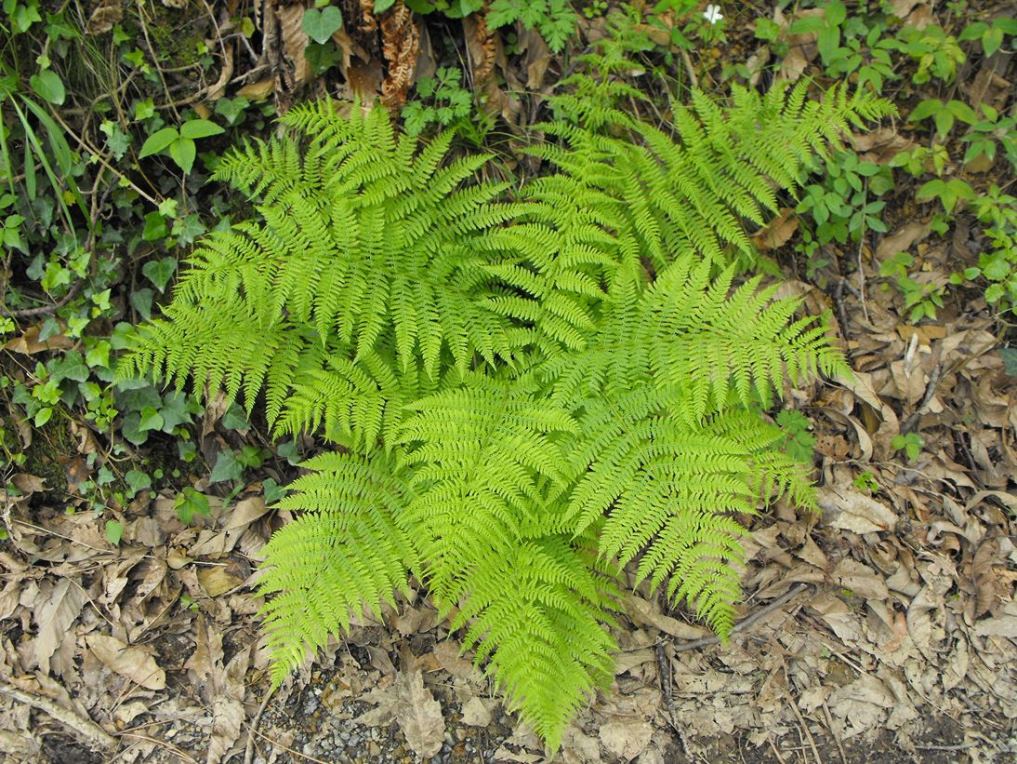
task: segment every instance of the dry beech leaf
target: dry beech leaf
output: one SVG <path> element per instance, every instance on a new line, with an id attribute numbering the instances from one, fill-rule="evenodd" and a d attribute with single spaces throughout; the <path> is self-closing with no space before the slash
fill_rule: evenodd
<path id="1" fill-rule="evenodd" d="M 241 728 L 246 715 L 243 703 L 236 699 L 225 696 L 217 696 L 213 702 L 212 710 L 213 714 L 213 723 L 211 737 L 209 744 L 206 764 L 219 764 L 240 736 Z"/>
<path id="2" fill-rule="evenodd" d="M 999 616 L 978 621 L 974 628 L 974 633 L 981 637 L 997 636 L 1012 639 L 1017 638 L 1017 601 L 1009 603 L 1005 611 Z"/>
<path id="3" fill-rule="evenodd" d="M 65 350 L 74 347 L 74 341 L 62 334 L 58 334 L 50 337 L 44 341 L 39 340 L 41 326 L 31 326 L 23 334 L 7 342 L 2 347 L 7 350 L 27 355 L 32 355 L 51 350 Z"/>
<path id="4" fill-rule="evenodd" d="M 397 682 L 397 696 L 401 707 L 397 717 L 397 721 L 406 738 L 409 745 L 420 757 L 427 758 L 435 755 L 441 750 L 444 740 L 445 727 L 441 706 L 428 689 L 424 687 L 422 672 L 418 670 L 400 676 Z"/>
<path id="5" fill-rule="evenodd" d="M 197 575 L 198 580 L 210 597 L 217 597 L 243 584 L 243 580 L 228 573 L 225 567 L 217 565 L 210 567 L 203 567 L 198 570 Z"/>
<path id="6" fill-rule="evenodd" d="M 237 91 L 236 95 L 247 99 L 251 101 L 261 101 L 266 99 L 274 93 L 275 84 L 272 78 L 268 78 L 243 86 Z"/>
<path id="7" fill-rule="evenodd" d="M 915 244 L 926 238 L 931 230 L 931 224 L 913 221 L 906 224 L 890 235 L 883 237 L 877 246 L 876 253 L 876 259 L 881 262 L 885 261 L 900 252 L 906 252 Z"/>
<path id="8" fill-rule="evenodd" d="M 753 235 L 752 240 L 758 250 L 767 251 L 778 249 L 788 242 L 799 228 L 799 219 L 792 208 L 783 208 L 778 216 L 765 227 Z"/>
<path id="9" fill-rule="evenodd" d="M 641 754 L 649 744 L 654 731 L 651 725 L 644 721 L 617 721 L 607 723 L 601 726 L 599 732 L 600 740 L 609 753 L 626 761 L 630 761 Z"/>
<path id="10" fill-rule="evenodd" d="M 232 530 L 246 527 L 260 518 L 270 511 L 266 506 L 263 496 L 253 496 L 239 501 L 230 512 L 229 519 L 225 526 L 225 530 Z"/>
<path id="11" fill-rule="evenodd" d="M 101 0 L 92 11 L 86 26 L 86 33 L 90 35 L 100 35 L 111 31 L 113 27 L 121 21 L 123 16 L 123 5 L 121 0 Z"/>
<path id="12" fill-rule="evenodd" d="M 844 485 L 823 486 L 818 489 L 818 504 L 828 515 L 829 524 L 833 527 L 860 534 L 896 530 L 897 516 L 892 510 L 869 496 Z"/>
<path id="13" fill-rule="evenodd" d="M 491 710 L 488 705 L 484 700 L 478 697 L 473 697 L 463 704 L 462 713 L 462 719 L 463 723 L 470 726 L 485 727 L 491 723 L 492 719 L 492 715 Z"/>
<path id="14" fill-rule="evenodd" d="M 35 657 L 40 669 L 45 673 L 49 673 L 49 660 L 60 644 L 68 630 L 81 611 L 86 598 L 84 592 L 78 583 L 64 577 L 56 583 L 45 602 L 36 601 L 34 605 L 35 618 L 38 625 L 38 633 L 34 641 Z"/>
<path id="15" fill-rule="evenodd" d="M 113 637 L 104 635 L 90 635 L 85 639 L 88 647 L 99 661 L 112 671 L 147 689 L 160 691 L 166 687 L 166 675 L 149 652 L 142 647 L 130 646 Z"/>

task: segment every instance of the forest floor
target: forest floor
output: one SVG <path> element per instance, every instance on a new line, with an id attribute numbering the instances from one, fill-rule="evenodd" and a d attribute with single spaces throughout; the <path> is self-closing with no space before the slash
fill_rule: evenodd
<path id="1" fill-rule="evenodd" d="M 1011 318 L 984 298 L 984 284 L 951 284 L 950 275 L 976 261 L 986 242 L 976 219 L 961 206 L 944 230 L 933 202 L 915 200 L 916 182 L 899 168 L 880 217 L 887 230 L 825 245 L 808 257 L 797 247 L 813 219 L 792 209 L 754 238 L 784 273 L 783 293 L 799 295 L 810 313 L 827 311 L 855 374 L 786 392 L 787 402 L 812 420 L 800 436 L 811 450 L 822 512 L 815 515 L 781 504 L 751 519 L 740 626 L 725 646 L 685 612 L 640 589 L 628 597 L 615 635 L 621 648 L 614 685 L 596 696 L 567 730 L 557 762 L 706 762 L 1001 762 L 1017 760 L 1017 357 Z M 100 428 L 82 397 L 33 426 L 46 376 L 37 369 L 94 347 L 67 329 L 81 297 L 70 274 L 67 300 L 50 310 L 22 307 L 3 351 L 5 485 L 0 507 L 7 538 L 0 542 L 0 755 L 12 762 L 413 762 L 432 749 L 431 762 L 537 762 L 549 760 L 538 739 L 501 705 L 494 687 L 467 659 L 423 591 L 376 619 L 361 617 L 347 636 L 272 692 L 259 627 L 256 585 L 259 550 L 284 518 L 265 505 L 274 487 L 294 477 L 296 454 L 314 451 L 312 440 L 272 447 L 262 427 L 215 403 L 181 410 L 156 392 L 154 407 L 117 398 L 121 417 Z M 476 21 L 410 17 L 399 4 L 380 21 L 355 2 L 338 3 L 347 22 L 315 56 L 336 52 L 330 65 L 310 60 L 303 5 L 283 3 L 155 3 L 143 32 L 121 2 L 70 3 L 94 48 L 150 54 L 154 46 L 207 41 L 188 83 L 170 57 L 114 92 L 155 92 L 223 122 L 238 107 L 252 133 L 269 130 L 267 115 L 305 97 L 379 92 L 396 104 L 437 64 L 464 65 L 471 94 L 483 96 L 502 158 L 509 163 L 574 54 L 605 33 L 605 7 L 584 16 L 564 55 L 552 54 L 539 35 L 520 26 L 509 40 Z M 151 169 L 136 194 L 113 176 L 140 176 L 131 154 L 71 96 L 62 117 L 114 172 L 93 179 L 91 201 L 126 253 L 108 282 L 113 304 L 106 314 L 97 296 L 86 307 L 112 337 L 116 321 L 143 318 L 167 284 L 150 265 L 187 252 L 187 226 L 224 207 L 222 196 Z M 646 54 L 675 80 L 723 94 L 731 78 L 826 76 L 815 33 L 801 33 L 784 49 L 753 36 L 760 17 L 786 30 L 795 9 L 783 3 L 726 3 L 726 40 L 697 43 L 685 54 L 659 40 L 660 25 L 643 30 L 662 47 Z M 934 97 L 1013 111 L 1016 73 L 1012 37 L 991 55 L 974 45 L 951 80 L 912 83 L 920 59 L 893 61 L 899 79 L 884 87 L 903 116 L 850 139 L 851 152 L 882 168 L 899 154 L 931 143 L 931 128 L 905 119 L 916 103 Z M 937 24 L 958 34 L 968 20 L 993 20 L 1006 4 L 893 1 L 894 29 Z M 1002 159 L 1015 133 L 1000 133 L 998 157 L 987 166 L 964 162 L 957 131 L 946 145 L 949 178 L 964 179 L 979 195 L 993 184 L 1012 190 L 1013 168 Z M 144 211 L 142 195 L 183 199 L 177 218 Z M 41 277 L 7 259 L 7 277 L 29 294 Z M 901 252 L 911 253 L 906 284 L 883 265 Z M 132 295 L 147 277 L 156 288 L 139 301 Z M 137 139 L 144 126 L 112 120 Z M 101 468 L 116 476 L 102 492 Z M 195 518 L 179 511 L 196 500 Z"/>

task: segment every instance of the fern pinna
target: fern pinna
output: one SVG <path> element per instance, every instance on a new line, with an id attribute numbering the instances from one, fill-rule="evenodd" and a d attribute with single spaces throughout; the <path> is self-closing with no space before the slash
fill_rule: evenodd
<path id="1" fill-rule="evenodd" d="M 285 136 L 240 148 L 223 160 L 216 175 L 251 196 L 256 215 L 201 242 L 162 317 L 138 328 L 120 375 L 151 374 L 254 407 L 263 392 L 268 420 L 277 433 L 315 433 L 337 448 L 311 459 L 278 507 L 300 512 L 265 548 L 264 615 L 277 683 L 365 606 L 376 612 L 413 578 L 420 580 L 510 701 L 553 748 L 591 689 L 609 684 L 613 674 L 611 624 L 625 567 L 690 607 L 724 637 L 734 624 L 743 528 L 735 517 L 780 494 L 806 507 L 813 501 L 805 472 L 779 450 L 780 433 L 760 412 L 791 382 L 843 368 L 820 320 L 794 317 L 799 306 L 752 278 L 735 287 L 735 277 L 752 253 L 741 220 L 763 221 L 779 187 L 794 187 L 806 162 L 857 119 L 880 116 L 882 104 L 835 89 L 816 102 L 806 100 L 804 86 L 777 88 L 764 96 L 741 91 L 725 109 L 696 92 L 691 107 L 676 107 L 673 132 L 647 125 L 613 107 L 612 100 L 639 92 L 613 79 L 610 65 L 602 81 L 580 78 L 552 105 L 559 118 L 545 129 L 561 141 L 534 151 L 548 161 L 549 173 L 518 188 L 495 180 L 486 155 L 451 158 L 448 134 L 424 145 L 397 133 L 381 108 L 340 116 L 331 102 L 299 106 L 284 117 Z"/>

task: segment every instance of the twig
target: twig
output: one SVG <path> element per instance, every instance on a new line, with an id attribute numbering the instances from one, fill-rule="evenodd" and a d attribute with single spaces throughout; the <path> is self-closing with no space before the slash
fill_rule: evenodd
<path id="1" fill-rule="evenodd" d="M 923 398 L 919 406 L 904 422 L 901 427 L 901 433 L 906 434 L 912 431 L 918 424 L 921 417 L 930 406 L 943 372 L 942 365 L 937 364 L 930 375 Z"/>
<path id="2" fill-rule="evenodd" d="M 731 633 L 741 632 L 747 629 L 756 622 L 780 607 L 799 594 L 809 588 L 809 584 L 803 583 L 797 583 L 781 596 L 769 603 L 764 607 L 748 616 L 733 627 Z M 720 639 L 716 636 L 709 636 L 686 643 L 673 645 L 676 652 L 684 652 L 719 643 Z"/>
<path id="3" fill-rule="evenodd" d="M 123 173 L 109 163 L 98 149 L 94 148 L 84 137 L 77 134 L 62 118 L 57 109 L 50 109 L 50 114 L 76 142 L 82 148 L 94 155 L 99 164 L 125 182 L 140 196 L 155 206 L 159 205 L 159 201 L 147 193 Z"/>
<path id="4" fill-rule="evenodd" d="M 665 650 L 665 646 L 662 642 L 655 645 L 659 681 L 662 697 L 667 714 L 668 722 L 678 738 L 686 758 L 692 760 L 689 744 L 684 731 L 677 721 L 674 709 L 673 692 L 673 681 L 671 668 Z"/>
<path id="5" fill-rule="evenodd" d="M 150 38 L 145 18 L 145 10 L 141 0 L 137 0 L 138 13 L 138 17 L 147 46 L 152 57 L 153 62 L 168 101 L 172 100 L 167 83 L 156 52 Z M 181 122 L 180 115 L 174 107 L 172 110 L 177 122 Z"/>
<path id="6" fill-rule="evenodd" d="M 263 700 L 258 710 L 249 725 L 249 729 L 244 758 L 244 764 L 252 764 L 254 749 L 254 738 L 260 719 L 275 691 L 274 685 Z"/>
<path id="7" fill-rule="evenodd" d="M 680 55 L 683 61 L 686 71 L 690 78 L 690 82 L 693 89 L 698 89 L 698 79 L 687 51 L 683 49 L 680 50 Z"/>
<path id="8" fill-rule="evenodd" d="M 23 318 L 36 317 L 50 314 L 55 312 L 61 308 L 74 298 L 80 289 L 82 284 L 82 280 L 77 280 L 64 296 L 56 302 L 51 304 L 37 307 L 13 310 L 0 309 L 0 315 L 16 318 Z"/>
<path id="9" fill-rule="evenodd" d="M 820 755 L 814 738 L 810 730 L 797 705 L 796 699 L 792 697 L 787 700 L 808 742 L 814 756 L 816 760 L 817 764 L 824 764 Z M 786 665 L 784 667 L 785 680 L 790 686 L 790 680 L 788 677 Z"/>
<path id="10" fill-rule="evenodd" d="M 84 718 L 73 712 L 63 708 L 48 698 L 35 696 L 4 683 L 0 683 L 0 692 L 22 703 L 43 711 L 75 732 L 94 749 L 105 750 L 114 750 L 119 744 L 117 739 L 107 733 L 95 723 L 89 719 Z"/>
<path id="11" fill-rule="evenodd" d="M 839 736 L 836 731 L 831 714 L 827 704 L 824 700 L 822 706 L 824 714 L 831 736 L 834 740 L 839 751 L 842 764 L 848 764 L 844 749 Z"/>
<path id="12" fill-rule="evenodd" d="M 136 738 L 153 744 L 164 749 L 177 756 L 183 761 L 190 762 L 193 764 L 198 764 L 197 760 L 192 757 L 178 747 L 168 742 L 138 733 L 125 731 L 121 734 L 125 737 Z"/>

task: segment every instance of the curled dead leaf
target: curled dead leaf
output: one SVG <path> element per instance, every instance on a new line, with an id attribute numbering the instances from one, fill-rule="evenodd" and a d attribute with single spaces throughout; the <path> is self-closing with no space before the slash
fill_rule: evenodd
<path id="1" fill-rule="evenodd" d="M 777 217 L 764 228 L 752 235 L 752 240 L 758 250 L 765 251 L 774 250 L 780 248 L 792 238 L 799 226 L 799 219 L 792 208 L 783 208 Z"/>
<path id="2" fill-rule="evenodd" d="M 892 510 L 871 497 L 844 485 L 823 486 L 818 489 L 818 503 L 827 514 L 828 521 L 833 527 L 861 534 L 888 531 L 892 532 L 896 528 L 897 516 Z"/>

